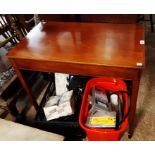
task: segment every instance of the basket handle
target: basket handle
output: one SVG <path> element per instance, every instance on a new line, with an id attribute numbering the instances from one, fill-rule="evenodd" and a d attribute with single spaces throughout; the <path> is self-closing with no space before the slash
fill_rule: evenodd
<path id="1" fill-rule="evenodd" d="M 124 117 L 122 119 L 116 126 L 116 130 L 118 130 L 121 125 L 125 120 L 128 116 L 130 112 L 131 107 L 129 103 L 129 105 L 128 110 Z M 126 91 L 122 90 L 117 90 L 119 91 L 115 91 L 110 94 L 110 95 L 113 94 L 120 93 L 125 94 L 123 93 L 130 94 Z M 120 105 L 120 102 L 119 103 Z"/>

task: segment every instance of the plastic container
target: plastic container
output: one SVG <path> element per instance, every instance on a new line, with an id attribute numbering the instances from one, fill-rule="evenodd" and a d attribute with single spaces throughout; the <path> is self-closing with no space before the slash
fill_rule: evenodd
<path id="1" fill-rule="evenodd" d="M 113 78 L 93 78 L 87 82 L 84 94 L 80 111 L 79 122 L 81 127 L 85 130 L 87 137 L 88 140 L 95 141 L 116 141 L 120 140 L 126 129 L 128 125 L 128 116 L 122 123 L 120 129 L 116 130 L 111 128 L 112 129 L 102 128 L 90 128 L 86 126 L 85 125 L 88 115 L 88 109 L 89 105 L 88 100 L 88 96 L 90 93 L 93 87 L 96 86 L 102 87 L 107 90 L 110 91 L 127 91 L 126 85 L 124 81 Z M 128 96 L 125 92 L 123 95 L 125 105 L 124 108 L 124 114 L 125 116 L 128 112 Z"/>

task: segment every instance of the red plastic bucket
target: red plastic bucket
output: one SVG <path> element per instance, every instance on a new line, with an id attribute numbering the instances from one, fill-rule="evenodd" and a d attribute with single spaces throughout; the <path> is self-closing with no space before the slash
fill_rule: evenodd
<path id="1" fill-rule="evenodd" d="M 94 86 L 98 86 L 102 87 L 107 90 L 112 91 L 127 91 L 126 85 L 124 81 L 118 79 L 112 78 L 93 78 L 87 82 L 84 94 L 80 111 L 79 122 L 81 127 L 85 130 L 88 140 L 95 141 L 115 141 L 120 140 L 128 125 L 128 117 L 126 117 L 124 121 L 122 123 L 120 129 L 116 130 L 114 129 L 96 128 L 90 128 L 86 126 L 85 125 L 88 115 L 88 109 L 89 105 L 88 100 L 88 96 Z M 124 114 L 125 116 L 128 112 L 128 95 L 125 93 L 123 94 L 125 106 L 124 107 Z"/>

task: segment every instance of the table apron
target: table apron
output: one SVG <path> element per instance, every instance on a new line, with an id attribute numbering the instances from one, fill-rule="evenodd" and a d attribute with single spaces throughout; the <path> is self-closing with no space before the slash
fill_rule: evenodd
<path id="1" fill-rule="evenodd" d="M 28 70 L 46 72 L 57 72 L 70 74 L 88 76 L 100 77 L 102 76 L 119 78 L 124 79 L 133 80 L 138 79 L 140 78 L 141 70 L 143 69 L 139 68 L 135 68 L 117 67 L 105 66 L 93 64 L 84 64 L 68 62 L 55 62 L 43 61 L 25 60 L 13 59 L 9 59 L 14 63 L 18 69 Z"/>

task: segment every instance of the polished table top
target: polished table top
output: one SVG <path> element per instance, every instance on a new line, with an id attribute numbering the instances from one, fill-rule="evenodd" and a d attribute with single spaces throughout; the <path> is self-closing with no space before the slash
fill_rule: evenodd
<path id="1" fill-rule="evenodd" d="M 140 68 L 144 66 L 145 58 L 144 47 L 145 49 L 144 43 L 140 44 L 140 40 L 144 40 L 144 33 L 143 26 L 138 24 L 119 24 L 97 23 L 90 23 L 58 22 L 49 22 L 47 23 L 41 23 L 29 32 L 25 39 L 9 52 L 8 57 L 15 59 L 39 61 L 58 62 L 62 62 L 75 64 L 92 65 L 110 66 L 119 67 L 136 68 Z"/>

